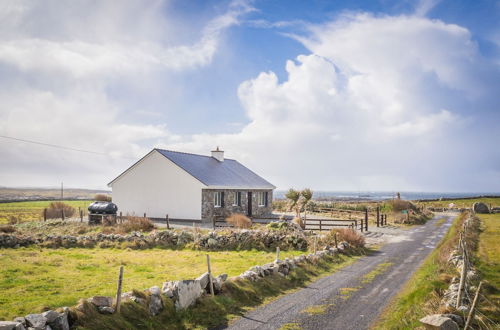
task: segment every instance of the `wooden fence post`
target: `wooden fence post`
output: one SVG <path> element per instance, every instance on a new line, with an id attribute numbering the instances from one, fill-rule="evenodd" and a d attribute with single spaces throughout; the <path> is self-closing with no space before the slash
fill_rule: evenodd
<path id="1" fill-rule="evenodd" d="M 474 297 L 472 305 L 470 310 L 465 324 L 464 329 L 465 330 L 469 327 L 469 325 L 472 320 L 474 312 L 475 307 L 477 302 L 481 287 L 483 282 L 482 281 L 480 282 Z"/>
<path id="2" fill-rule="evenodd" d="M 80 212 L 80 222 L 83 222 L 83 210 L 80 210 L 79 214 Z"/>
<path id="3" fill-rule="evenodd" d="M 146 213 L 144 213 L 144 218 L 146 218 Z"/>
<path id="4" fill-rule="evenodd" d="M 47 208 L 44 208 L 43 215 L 44 221 L 48 220 L 47 219 Z"/>
<path id="5" fill-rule="evenodd" d="M 319 219 L 319 231 L 322 231 L 322 221 L 323 220 Z"/>
<path id="6" fill-rule="evenodd" d="M 121 296 L 122 289 L 123 275 L 123 265 L 120 266 L 120 267 L 118 280 L 116 298 L 115 310 L 118 314 L 120 312 Z"/>
<path id="7" fill-rule="evenodd" d="M 335 247 L 338 248 L 337 233 L 336 231 L 334 234 Z"/>
<path id="8" fill-rule="evenodd" d="M 360 231 L 363 232 L 364 232 L 364 224 L 363 219 L 360 219 Z"/>
<path id="9" fill-rule="evenodd" d="M 216 223 L 215 216 L 212 216 L 212 222 L 214 231 L 216 227 Z"/>
<path id="10" fill-rule="evenodd" d="M 61 209 L 61 218 L 64 222 L 65 219 L 64 214 L 64 209 Z"/>
<path id="11" fill-rule="evenodd" d="M 166 214 L 166 219 L 167 229 L 170 229 L 169 220 L 169 216 L 170 215 Z"/>
<path id="12" fill-rule="evenodd" d="M 281 260 L 279 259 L 280 257 L 280 250 L 279 245 L 276 249 L 276 260 Z"/>
<path id="13" fill-rule="evenodd" d="M 466 276 L 467 268 L 467 259 L 465 253 L 463 253 L 463 265 L 462 269 L 461 274 L 458 291 L 457 299 L 456 304 L 456 308 L 459 308 L 462 298 L 462 293 Z"/>
<path id="14" fill-rule="evenodd" d="M 208 254 L 206 255 L 207 261 L 207 265 L 209 278 L 210 290 L 211 295 L 214 296 L 214 288 L 212 279 L 211 270 L 210 260 L 210 256 Z"/>
<path id="15" fill-rule="evenodd" d="M 368 231 L 368 209 L 365 209 L 365 231 Z"/>
<path id="16" fill-rule="evenodd" d="M 123 222 L 122 212 L 120 210 L 120 214 L 119 217 L 120 223 L 124 223 Z"/>
<path id="17" fill-rule="evenodd" d="M 380 225 L 380 210 L 379 206 L 377 206 L 376 211 L 376 224 L 378 228 Z"/>

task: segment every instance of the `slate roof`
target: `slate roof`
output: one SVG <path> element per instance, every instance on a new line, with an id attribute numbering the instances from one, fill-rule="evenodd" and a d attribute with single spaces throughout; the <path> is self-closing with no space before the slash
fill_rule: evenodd
<path id="1" fill-rule="evenodd" d="M 210 156 L 201 155 L 158 149 L 154 149 L 183 169 L 204 184 L 208 186 L 220 187 L 266 189 L 275 189 L 276 187 L 237 161 L 232 159 L 224 159 L 223 163 Z"/>

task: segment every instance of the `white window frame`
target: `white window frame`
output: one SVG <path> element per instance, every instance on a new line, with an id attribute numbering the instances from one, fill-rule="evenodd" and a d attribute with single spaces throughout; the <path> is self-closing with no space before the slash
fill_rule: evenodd
<path id="1" fill-rule="evenodd" d="M 258 192 L 258 206 L 261 207 L 265 207 L 266 202 L 265 199 L 265 192 Z"/>
<path id="2" fill-rule="evenodd" d="M 222 193 L 220 192 L 214 192 L 214 207 L 218 207 L 218 208 L 222 207 Z"/>
<path id="3" fill-rule="evenodd" d="M 233 206 L 241 206 L 241 192 L 237 191 L 234 193 L 234 197 Z M 239 200 L 238 198 L 239 195 Z"/>

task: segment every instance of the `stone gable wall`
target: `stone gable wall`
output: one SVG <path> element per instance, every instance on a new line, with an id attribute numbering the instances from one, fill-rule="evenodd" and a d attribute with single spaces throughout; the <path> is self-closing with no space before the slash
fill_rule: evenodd
<path id="1" fill-rule="evenodd" d="M 272 213 L 273 190 L 242 190 L 220 189 L 222 190 L 214 189 L 202 189 L 202 221 L 211 223 L 213 216 L 220 216 L 227 217 L 234 213 L 239 213 L 247 215 L 248 205 L 247 195 L 248 191 L 252 191 L 252 217 L 266 216 Z M 214 192 L 224 192 L 224 207 L 214 207 Z M 267 207 L 258 205 L 258 192 L 268 192 L 268 196 Z M 234 205 L 233 206 L 236 192 L 241 192 L 241 206 Z"/>

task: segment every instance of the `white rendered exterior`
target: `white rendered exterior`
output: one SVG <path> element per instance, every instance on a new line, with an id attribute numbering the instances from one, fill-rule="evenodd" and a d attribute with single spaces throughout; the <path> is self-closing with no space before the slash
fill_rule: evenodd
<path id="1" fill-rule="evenodd" d="M 171 219 L 201 220 L 202 194 L 202 188 L 206 188 L 205 185 L 154 149 L 149 154 L 110 183 L 112 190 L 113 203 L 117 204 L 119 213 L 141 216 L 146 213 L 147 217 L 156 218 L 165 218 L 167 213 Z"/>

